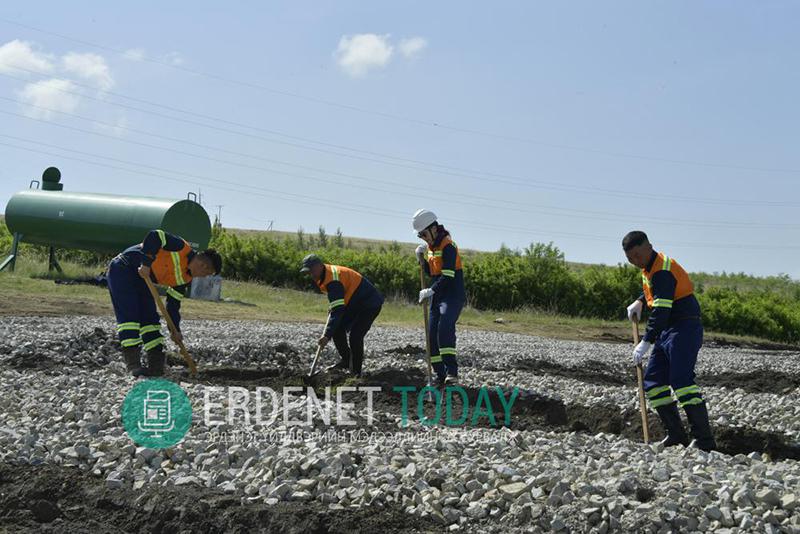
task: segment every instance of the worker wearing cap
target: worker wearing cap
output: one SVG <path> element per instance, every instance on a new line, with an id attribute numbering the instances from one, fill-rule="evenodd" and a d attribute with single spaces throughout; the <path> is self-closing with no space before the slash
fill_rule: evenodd
<path id="1" fill-rule="evenodd" d="M 457 383 L 458 369 L 456 354 L 456 323 L 466 301 L 464 279 L 460 254 L 448 231 L 438 222 L 435 213 L 421 208 L 413 215 L 413 225 L 418 237 L 427 243 L 416 248 L 416 255 L 421 266 L 432 279 L 431 287 L 420 290 L 419 303 L 430 300 L 430 312 L 429 333 L 431 352 L 431 363 L 436 375 L 438 385 L 453 385 Z"/>
<path id="2" fill-rule="evenodd" d="M 318 340 L 318 344 L 324 348 L 332 338 L 341 358 L 340 362 L 330 367 L 349 371 L 356 376 L 361 376 L 364 352 L 364 339 L 381 310 L 384 299 L 382 295 L 368 279 L 352 269 L 345 267 L 323 263 L 319 257 L 310 253 L 303 259 L 301 271 L 309 274 L 320 291 L 328 295 L 329 305 L 329 315 L 325 332 Z"/>
<path id="3" fill-rule="evenodd" d="M 173 337 L 175 341 L 181 339 L 180 326 L 180 305 L 192 278 L 218 274 L 221 269 L 221 257 L 213 248 L 198 253 L 183 239 L 159 229 L 149 232 L 142 243 L 131 246 L 113 259 L 108 267 L 107 280 L 117 321 L 117 330 L 127 368 L 135 376 L 163 376 L 165 360 L 159 317 L 154 300 L 144 280 L 148 278 L 153 282 L 167 287 L 167 310 L 177 330 Z M 141 364 L 141 347 L 146 351 L 148 358 L 147 366 L 143 368 Z"/>
<path id="4" fill-rule="evenodd" d="M 652 351 L 644 376 L 644 388 L 650 404 L 658 413 L 667 433 L 666 439 L 662 442 L 665 446 L 688 445 L 689 441 L 681 420 L 678 405 L 684 409 L 691 428 L 695 446 L 703 450 L 711 450 L 717 447 L 710 427 L 707 408 L 699 387 L 695 382 L 695 365 L 703 340 L 703 328 L 700 318 L 700 306 L 693 293 L 693 285 L 687 273 L 674 259 L 654 250 L 645 232 L 633 231 L 624 236 L 622 245 L 629 262 L 642 270 L 643 294 L 628 307 L 628 319 L 638 322 L 645 302 L 651 311 L 644 336 L 633 352 L 634 363 L 638 365 Z"/>

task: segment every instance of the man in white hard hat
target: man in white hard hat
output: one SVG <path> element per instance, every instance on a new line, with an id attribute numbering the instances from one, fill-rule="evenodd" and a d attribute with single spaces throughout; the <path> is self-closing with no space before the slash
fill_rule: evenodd
<path id="1" fill-rule="evenodd" d="M 431 286 L 420 291 L 419 302 L 430 301 L 430 317 L 429 330 L 432 366 L 437 376 L 437 385 L 452 385 L 457 383 L 458 371 L 456 355 L 456 322 L 466 301 L 464 279 L 460 254 L 448 231 L 438 222 L 435 213 L 421 208 L 413 215 L 413 226 L 419 238 L 425 241 L 426 245 L 420 245 L 416 250 L 417 258 L 427 274 L 432 278 Z"/>

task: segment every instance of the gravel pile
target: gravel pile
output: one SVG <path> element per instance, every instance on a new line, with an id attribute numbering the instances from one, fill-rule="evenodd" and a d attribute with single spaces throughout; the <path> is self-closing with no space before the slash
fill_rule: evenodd
<path id="1" fill-rule="evenodd" d="M 236 381 L 189 381 L 176 366 L 171 374 L 187 392 L 194 408 L 192 428 L 181 444 L 161 451 L 134 446 L 120 425 L 120 405 L 135 380 L 127 377 L 113 338 L 113 322 L 107 318 L 3 318 L 0 327 L 0 463 L 31 466 L 44 465 L 78 469 L 94 476 L 110 491 L 184 488 L 225 494 L 248 506 L 278 506 L 288 501 L 320 505 L 332 510 L 399 508 L 410 517 L 429 519 L 441 529 L 464 531 L 563 531 L 586 532 L 628 531 L 800 532 L 800 464 L 795 458 L 776 461 L 758 452 L 731 455 L 678 448 L 663 451 L 625 438 L 625 433 L 576 432 L 545 420 L 530 426 L 503 428 L 453 428 L 424 426 L 414 419 L 402 428 L 398 401 L 377 403 L 374 426 L 364 425 L 365 407 L 357 403 L 351 415 L 360 421 L 345 438 L 331 435 L 317 412 L 312 431 L 300 436 L 279 419 L 267 427 L 246 427 L 243 420 L 208 428 L 203 417 L 203 398 L 220 385 L 234 385 Z M 526 398 L 540 396 L 568 406 L 597 406 L 636 416 L 627 345 L 567 342 L 525 336 L 472 331 L 459 334 L 463 384 L 520 386 Z M 792 380 L 800 374 L 800 354 L 710 347 L 702 351 L 697 370 L 719 425 L 779 433 L 790 443 L 800 441 L 800 391 Z M 320 325 L 185 321 L 184 334 L 200 365 L 290 371 L 297 377 L 307 372 Z M 421 333 L 397 328 L 375 328 L 367 339 L 366 380 L 392 369 L 420 368 Z M 755 371 L 780 374 L 780 391 L 768 391 L 747 378 Z M 290 418 L 305 419 L 306 400 L 298 394 L 287 408 Z M 219 441 L 219 434 L 237 435 L 254 431 L 261 441 Z M 718 375 L 726 387 L 702 381 Z M 326 363 L 335 361 L 331 348 Z"/>

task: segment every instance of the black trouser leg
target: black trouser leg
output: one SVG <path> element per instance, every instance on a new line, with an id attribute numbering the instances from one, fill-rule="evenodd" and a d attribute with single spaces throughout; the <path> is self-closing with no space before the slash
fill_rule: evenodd
<path id="1" fill-rule="evenodd" d="M 347 339 L 347 333 L 342 327 L 338 331 L 333 334 L 333 340 L 336 348 L 341 358 L 342 363 L 349 368 L 351 359 L 351 351 Z"/>
<path id="2" fill-rule="evenodd" d="M 381 307 L 364 310 L 357 314 L 351 326 L 349 339 L 352 358 L 352 371 L 356 376 L 360 375 L 362 368 L 364 352 L 364 339 L 374 321 L 381 311 Z"/>

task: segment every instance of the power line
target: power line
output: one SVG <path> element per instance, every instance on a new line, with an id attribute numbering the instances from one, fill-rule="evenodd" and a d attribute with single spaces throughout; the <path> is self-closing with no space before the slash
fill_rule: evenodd
<path id="1" fill-rule="evenodd" d="M 376 216 L 389 217 L 396 219 L 402 219 L 407 223 L 409 219 L 408 214 L 383 207 L 379 209 L 370 206 L 359 204 L 335 202 L 307 195 L 301 195 L 267 188 L 206 177 L 180 171 L 147 165 L 143 167 L 162 171 L 170 174 L 160 174 L 138 168 L 132 169 L 52 152 L 1 142 L 0 145 L 21 150 L 73 160 L 92 165 L 115 169 L 125 172 L 196 185 L 197 180 L 207 181 L 249 188 L 264 192 L 270 193 L 270 196 L 254 191 L 245 191 L 224 186 L 219 186 L 212 183 L 209 187 L 251 195 L 264 196 L 270 198 L 276 196 L 283 200 L 367 214 Z M 515 231 L 519 233 L 534 233 L 538 235 L 544 235 L 541 231 L 493 225 L 476 225 L 467 221 L 460 221 L 456 219 L 450 219 L 475 228 L 499 230 L 504 231 Z M 76 153 L 138 167 L 143 166 L 139 163 L 49 145 L 58 150 Z M 594 240 L 607 238 L 600 236 L 588 236 L 584 234 L 574 234 L 570 232 L 552 232 L 550 233 L 566 236 L 584 237 Z M 174 174 L 187 176 L 194 179 L 174 178 Z M 26 141 L 36 145 L 49 146 L 42 143 Z"/>
<path id="2" fill-rule="evenodd" d="M 646 218 L 646 215 L 633 215 L 622 218 L 613 213 L 546 206 L 505 200 L 427 188 L 425 195 L 414 193 L 399 193 L 416 198 L 427 199 L 433 194 L 441 195 L 442 202 L 453 202 L 448 199 L 453 196 L 471 199 L 478 202 L 467 202 L 467 204 L 478 207 L 516 211 L 522 213 L 551 215 L 565 217 L 622 222 L 635 218 Z M 397 194 L 397 191 L 389 191 L 369 185 L 359 185 L 322 178 L 300 175 L 270 168 L 256 166 L 151 144 L 117 137 L 102 133 L 35 118 L 21 114 L 0 110 L 0 113 L 16 116 L 41 123 L 112 140 L 244 168 L 290 176 L 303 179 L 371 190 L 383 193 Z M 154 133 L 122 126 L 121 129 L 153 137 L 187 144 L 208 150 L 215 150 L 317 172 L 351 178 L 370 184 L 374 182 L 418 191 L 415 189 L 395 182 L 296 164 L 228 150 Z M 800 225 L 792 224 L 748 223 L 728 221 L 692 221 L 683 219 L 676 221 L 654 221 L 655 223 L 724 228 L 758 227 L 763 228 L 796 228 Z M 112 128 L 112 123 L 100 121 L 61 111 L 25 103 L 12 99 L 0 96 L 0 99 L 18 103 L 50 112 L 58 113 Z M 487 205 L 487 201 L 515 206 L 525 206 L 520 208 Z M 12 136 L 7 137 L 28 142 L 37 142 L 31 140 Z M 532 210 L 531 207 L 538 208 L 539 211 Z"/>
<path id="3" fill-rule="evenodd" d="M 650 196 L 618 190 L 586 186 L 573 186 L 552 182 L 514 177 L 506 178 L 498 178 L 506 175 L 491 173 L 483 173 L 493 178 L 475 176 L 483 171 L 478 171 L 474 174 L 428 169 L 420 167 L 349 154 L 266 138 L 260 135 L 246 133 L 160 113 L 124 104 L 108 101 L 82 93 L 54 87 L 58 91 L 90 99 L 107 105 L 111 105 L 201 127 L 265 141 L 334 155 L 426 172 L 465 178 L 481 182 L 493 182 L 532 188 L 587 194 L 598 194 L 615 197 L 651 200 Z M 684 203 L 688 202 L 713 205 L 746 206 L 759 205 L 777 207 L 794 207 L 795 203 L 768 201 L 706 198 L 660 193 L 658 202 L 674 201 Z M 22 81 L 27 80 L 0 72 L 4 76 Z M 78 82 L 73 82 L 77 85 L 89 87 Z M 449 167 L 436 164 L 429 164 L 445 168 Z M 35 73 L 26 69 L 19 69 Z"/>
<path id="4" fill-rule="evenodd" d="M 77 161 L 92 165 L 110 168 L 134 174 L 148 176 L 195 185 L 197 179 L 213 183 L 209 187 L 250 195 L 263 196 L 269 198 L 277 197 L 289 201 L 378 216 L 404 220 L 408 224 L 409 214 L 383 207 L 379 209 L 365 205 L 330 201 L 308 195 L 302 195 L 197 175 L 174 170 L 151 166 L 145 166 L 168 174 L 160 174 L 138 168 L 141 164 L 100 155 L 56 147 L 57 150 L 82 154 L 97 158 L 109 160 L 136 167 L 132 169 L 85 159 L 7 143 L 0 142 L 1 146 Z M 447 219 L 465 227 L 527 235 L 546 236 L 556 236 L 593 241 L 613 242 L 618 244 L 618 240 L 610 239 L 606 236 L 558 231 L 550 231 L 493 224 L 476 224 L 472 222 L 454 218 Z M 677 243 L 666 242 L 665 245 L 692 248 L 733 249 L 739 250 L 743 248 L 765 250 L 800 249 L 800 246 L 790 245 L 774 246 L 754 244 L 697 243 L 693 242 Z M 218 183 L 257 190 L 249 191 L 216 185 Z M 184 175 L 194 178 L 194 180 L 175 178 L 174 174 Z M 42 143 L 30 142 L 32 144 L 42 145 Z M 271 193 L 267 195 L 262 192 Z"/>
<path id="5" fill-rule="evenodd" d="M 369 211 L 367 205 L 361 209 L 352 209 L 337 202 L 333 202 L 305 195 L 298 195 L 245 184 L 237 184 L 233 182 L 226 182 L 271 193 L 270 195 L 244 190 L 221 186 L 216 184 L 207 184 L 207 186 L 220 190 L 241 193 L 247 195 L 263 196 L 269 198 L 277 198 L 284 200 L 331 208 L 340 209 L 373 215 L 382 216 L 385 210 L 377 210 Z M 163 174 L 158 174 L 138 168 L 132 169 L 85 159 L 73 156 L 69 156 L 53 152 L 1 142 L 0 145 L 20 150 L 81 162 L 87 164 L 121 171 L 139 175 L 144 175 L 166 180 L 189 184 L 193 186 L 198 184 L 196 180 L 183 179 Z M 140 163 L 117 160 L 123 163 L 139 167 Z M 97 155 L 91 155 L 96 158 L 115 159 Z M 179 171 L 164 170 L 168 172 L 174 172 L 178 174 L 186 174 Z M 189 175 L 205 180 L 206 178 L 193 175 Z M 222 180 L 216 180 L 221 183 L 227 183 Z M 71 151 L 65 149 L 58 150 Z"/>
<path id="6" fill-rule="evenodd" d="M 595 154 L 608 157 L 634 159 L 674 164 L 757 172 L 782 173 L 800 173 L 799 169 L 785 169 L 711 162 L 611 151 L 566 144 L 562 144 L 510 135 L 451 125 L 436 120 L 415 118 L 357 106 L 270 87 L 261 84 L 228 78 L 217 74 L 202 71 L 144 56 L 142 60 L 194 75 L 291 98 L 360 113 L 428 127 L 501 140 L 536 145 L 549 148 Z M 39 28 L 0 17 L 1 22 L 91 47 L 111 52 L 121 56 L 125 56 L 125 51 L 105 45 L 95 43 Z"/>

